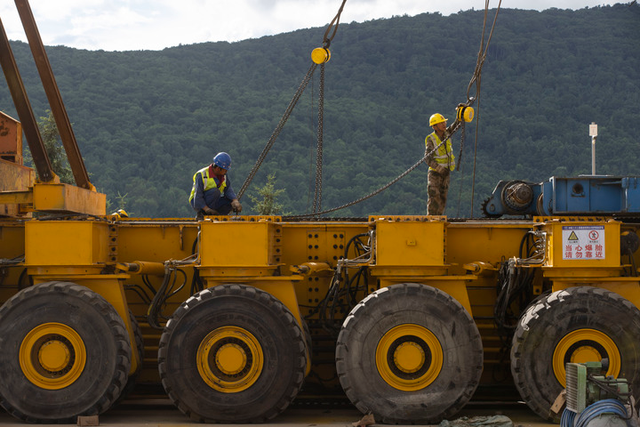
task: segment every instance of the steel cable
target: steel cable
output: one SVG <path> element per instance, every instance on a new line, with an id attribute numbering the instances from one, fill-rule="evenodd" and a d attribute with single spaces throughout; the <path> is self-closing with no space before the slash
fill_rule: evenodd
<path id="1" fill-rule="evenodd" d="M 329 48 L 331 42 L 335 36 L 339 25 L 340 17 L 346 3 L 346 0 L 343 1 L 336 15 L 332 20 L 328 26 L 325 32 L 323 39 L 323 48 Z M 331 29 L 333 29 L 333 33 L 329 36 Z"/>
<path id="2" fill-rule="evenodd" d="M 485 0 L 485 7 L 483 27 L 481 42 L 478 54 L 478 58 L 474 72 L 467 89 L 467 103 L 473 104 L 473 100 L 477 100 L 478 103 L 476 117 L 476 123 L 474 147 L 474 154 L 472 180 L 471 199 L 471 208 L 470 217 L 473 218 L 473 211 L 475 191 L 476 168 L 477 162 L 477 157 L 478 137 L 480 117 L 480 99 L 481 75 L 482 67 L 486 58 L 490 42 L 491 41 L 500 9 L 502 0 L 499 1 L 490 32 L 486 44 L 484 43 L 489 3 L 489 0 Z M 470 96 L 471 87 L 475 84 L 476 88 L 475 97 Z"/>

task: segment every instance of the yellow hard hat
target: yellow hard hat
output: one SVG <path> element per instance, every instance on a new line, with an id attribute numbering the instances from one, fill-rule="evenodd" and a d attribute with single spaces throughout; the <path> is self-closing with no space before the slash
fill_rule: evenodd
<path id="1" fill-rule="evenodd" d="M 430 126 L 433 126 L 439 123 L 446 122 L 447 120 L 442 114 L 438 113 L 435 113 L 437 114 L 433 114 L 430 118 L 429 123 Z"/>

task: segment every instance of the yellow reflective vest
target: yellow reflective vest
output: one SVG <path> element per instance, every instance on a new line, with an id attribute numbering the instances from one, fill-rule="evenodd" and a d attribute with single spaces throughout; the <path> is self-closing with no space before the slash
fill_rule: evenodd
<path id="1" fill-rule="evenodd" d="M 436 147 L 438 147 L 431 157 L 437 164 L 448 167 L 452 172 L 455 168 L 455 157 L 452 150 L 451 140 L 448 137 L 444 144 L 441 144 L 441 141 L 436 132 L 433 132 L 425 138 L 425 148 L 428 153 Z M 428 170 L 435 170 L 431 165 Z"/>
<path id="2" fill-rule="evenodd" d="M 196 190 L 196 179 L 199 173 L 201 174 L 203 183 L 203 192 L 216 188 L 218 188 L 221 194 L 223 194 L 227 186 L 227 181 L 226 176 L 220 185 L 216 184 L 214 177 L 209 177 L 209 165 L 200 170 L 195 173 L 193 177 L 193 185 L 189 200 L 191 202 L 195 196 Z"/>

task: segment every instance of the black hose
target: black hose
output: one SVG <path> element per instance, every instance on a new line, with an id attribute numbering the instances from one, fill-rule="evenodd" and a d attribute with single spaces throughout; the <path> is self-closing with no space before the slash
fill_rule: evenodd
<path id="1" fill-rule="evenodd" d="M 147 320 L 150 326 L 155 329 L 161 330 L 164 328 L 160 326 L 158 320 L 160 315 L 161 307 L 164 302 L 164 297 L 166 290 L 173 275 L 173 271 L 170 267 L 165 267 L 165 275 L 162 284 L 158 290 L 155 294 L 153 299 L 148 309 L 147 316 Z"/>

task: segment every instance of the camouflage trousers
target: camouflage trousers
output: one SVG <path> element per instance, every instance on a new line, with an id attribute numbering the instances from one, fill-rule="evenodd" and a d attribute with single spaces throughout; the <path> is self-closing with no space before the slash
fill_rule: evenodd
<path id="1" fill-rule="evenodd" d="M 450 174 L 448 170 L 444 175 L 431 170 L 428 171 L 428 186 L 427 190 L 428 194 L 427 209 L 427 215 L 443 215 L 445 210 L 450 179 Z"/>

